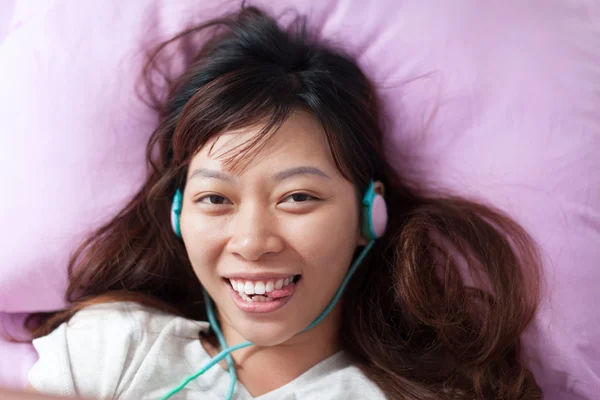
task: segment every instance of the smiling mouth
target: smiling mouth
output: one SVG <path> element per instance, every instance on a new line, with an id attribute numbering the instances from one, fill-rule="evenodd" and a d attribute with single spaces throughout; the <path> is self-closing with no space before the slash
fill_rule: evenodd
<path id="1" fill-rule="evenodd" d="M 301 280 L 301 275 L 292 275 L 286 278 L 276 279 L 258 280 L 226 279 L 239 297 L 247 303 L 269 302 L 289 296 L 294 292 L 296 284 Z"/>

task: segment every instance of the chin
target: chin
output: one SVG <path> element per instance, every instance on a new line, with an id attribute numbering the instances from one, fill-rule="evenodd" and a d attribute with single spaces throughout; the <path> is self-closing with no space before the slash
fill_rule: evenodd
<path id="1" fill-rule="evenodd" d="M 290 331 L 289 326 L 284 328 L 283 323 L 273 324 L 275 323 L 258 323 L 254 322 L 244 326 L 245 327 L 234 327 L 242 337 L 258 346 L 269 347 L 279 345 L 288 341 L 298 332 L 295 331 Z"/>

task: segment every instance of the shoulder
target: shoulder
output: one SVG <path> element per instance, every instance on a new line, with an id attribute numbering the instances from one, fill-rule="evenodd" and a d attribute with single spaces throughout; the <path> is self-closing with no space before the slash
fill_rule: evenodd
<path id="1" fill-rule="evenodd" d="M 208 329 L 208 324 L 204 322 L 193 321 L 135 303 L 127 302 L 114 302 L 90 306 L 76 313 L 70 321 L 64 327 L 72 334 L 82 333 L 86 335 L 92 334 L 96 336 L 100 334 L 125 334 L 131 336 L 133 339 L 155 334 L 186 335 L 190 334 L 195 335 L 201 330 Z"/>
<path id="2" fill-rule="evenodd" d="M 95 397 L 114 397 L 127 388 L 141 365 L 153 349 L 167 345 L 173 347 L 172 352 L 192 341 L 197 340 L 199 332 L 208 329 L 208 324 L 189 320 L 132 303 L 120 303 L 95 304 L 80 311 L 68 322 L 64 323 L 47 336 L 34 340 L 33 344 L 39 355 L 39 360 L 29 372 L 29 383 L 38 391 L 61 395 L 77 395 Z"/>

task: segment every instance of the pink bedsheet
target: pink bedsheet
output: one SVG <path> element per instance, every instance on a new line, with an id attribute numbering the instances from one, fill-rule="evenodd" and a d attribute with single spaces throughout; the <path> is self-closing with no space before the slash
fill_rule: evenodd
<path id="1" fill-rule="evenodd" d="M 386 101 L 391 120 L 389 132 L 390 156 L 397 166 L 427 184 L 486 199 L 507 210 L 532 233 L 544 250 L 546 288 L 543 306 L 526 337 L 529 352 L 539 360 L 531 365 L 548 399 L 600 398 L 600 290 L 600 100 L 600 9 L 598 1 L 546 0 L 487 2 L 472 0 L 381 0 L 376 2 L 324 0 L 266 1 L 250 2 L 268 5 L 276 14 L 291 6 L 306 14 L 324 36 L 349 48 L 374 79 Z M 85 233 L 112 214 L 135 189 L 143 173 L 144 144 L 155 122 L 154 116 L 136 99 L 133 88 L 145 48 L 181 29 L 189 21 L 206 19 L 239 3 L 230 1 L 168 0 L 82 2 L 59 0 L 36 2 L 3 0 L 0 12 L 0 140 L 0 313 L 14 313 L 56 309 L 62 306 L 66 264 L 70 252 Z M 0 385 L 22 386 L 36 355 L 29 346 L 0 342 Z"/>

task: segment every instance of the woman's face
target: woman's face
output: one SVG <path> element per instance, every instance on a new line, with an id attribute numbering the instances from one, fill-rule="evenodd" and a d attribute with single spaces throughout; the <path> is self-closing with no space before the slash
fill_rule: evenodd
<path id="1" fill-rule="evenodd" d="M 324 310 L 343 280 L 360 239 L 358 202 L 354 186 L 342 176 L 332 159 L 323 129 L 308 113 L 298 111 L 292 115 L 243 170 L 234 174 L 222 165 L 223 154 L 250 139 L 261 127 L 254 127 L 243 131 L 223 134 L 207 145 L 192 159 L 188 174 L 181 217 L 182 236 L 195 273 L 216 304 L 223 324 L 227 324 L 246 339 L 260 345 L 270 346 L 283 343 L 304 329 Z"/>

